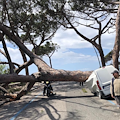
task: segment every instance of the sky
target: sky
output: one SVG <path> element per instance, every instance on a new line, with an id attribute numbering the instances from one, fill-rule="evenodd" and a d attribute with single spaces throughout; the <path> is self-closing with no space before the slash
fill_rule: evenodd
<path id="1" fill-rule="evenodd" d="M 53 42 L 58 44 L 60 47 L 57 52 L 54 53 L 52 57 L 52 65 L 54 69 L 60 69 L 73 71 L 76 70 L 85 71 L 89 71 L 94 70 L 100 67 L 99 64 L 95 51 L 93 48 L 93 46 L 91 44 L 84 40 L 76 34 L 74 30 L 65 30 L 62 28 L 60 28 L 56 33 L 52 40 Z M 115 33 L 111 33 L 111 34 L 106 33 L 106 34 L 102 36 L 102 44 L 105 56 L 110 50 L 114 49 L 113 48 L 115 39 Z M 20 54 L 18 48 L 13 45 L 10 43 L 6 42 L 7 44 L 8 49 L 13 62 L 18 62 L 16 63 L 22 64 L 23 62 Z M 96 35 L 96 31 L 83 27 L 79 27 L 78 29 L 86 36 L 89 38 Z M 29 68 L 30 75 L 31 74 L 39 71 L 35 65 L 31 65 Z M 0 60 L 2 61 L 6 61 L 6 59 L 1 53 L 0 55 Z M 43 59 L 49 66 L 49 61 L 48 57 L 43 57 Z M 28 47 L 31 51 L 32 50 L 32 46 L 31 45 L 27 45 L 27 49 Z M 2 45 L 0 42 L 0 49 L 2 49 L 3 51 Z M 23 71 L 19 74 L 24 74 L 24 69 Z"/>

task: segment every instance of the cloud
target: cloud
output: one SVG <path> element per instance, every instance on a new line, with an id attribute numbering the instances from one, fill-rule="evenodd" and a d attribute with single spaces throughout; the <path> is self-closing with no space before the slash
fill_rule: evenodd
<path id="1" fill-rule="evenodd" d="M 102 38 L 102 45 L 103 49 L 107 49 L 112 50 L 114 46 L 115 40 L 115 33 L 112 33 L 110 34 L 107 33 L 103 35 Z"/>
<path id="2" fill-rule="evenodd" d="M 21 54 L 18 48 L 14 48 L 16 49 L 8 47 L 8 50 L 10 55 L 13 62 L 17 62 L 18 64 L 22 64 L 23 62 Z"/>
<path id="3" fill-rule="evenodd" d="M 75 31 L 70 29 L 67 30 L 59 29 L 52 40 L 53 40 L 53 42 L 57 43 L 62 49 L 73 48 L 91 48 L 94 47 L 90 44 L 92 43 L 90 43 L 85 40 L 75 33 Z M 114 44 L 115 38 L 115 33 L 110 33 L 112 34 L 105 33 L 107 34 L 102 35 L 102 43 L 103 49 L 112 49 Z M 95 36 L 96 34 L 97 36 L 97 32 L 94 30 L 88 28 L 82 27 L 78 27 L 79 31 L 83 33 L 83 35 L 88 36 L 86 37 L 91 38 Z"/>
<path id="4" fill-rule="evenodd" d="M 23 60 L 20 52 L 18 48 L 15 48 L 7 47 L 8 49 L 8 51 L 10 55 L 12 62 L 15 62 L 19 64 L 23 64 Z M 7 60 L 1 53 L 0 55 L 0 60 L 3 61 L 7 61 Z M 3 48 L 0 48 L 3 52 L 4 51 Z"/>
<path id="5" fill-rule="evenodd" d="M 68 51 L 66 50 L 65 52 L 61 51 L 54 53 L 52 57 L 52 61 L 57 62 L 55 63 L 59 63 L 63 65 L 68 64 L 79 63 L 92 62 L 97 61 L 97 57 L 95 56 L 89 55 L 85 55 L 81 53 L 76 53 L 72 51 Z M 49 61 L 47 57 L 44 57 L 44 59 L 49 65 Z"/>
<path id="6" fill-rule="evenodd" d="M 90 48 L 91 46 L 92 45 L 88 42 L 84 40 L 75 33 L 74 30 L 63 30 L 62 29 L 58 30 L 58 31 L 53 39 L 53 42 L 58 43 L 56 44 L 61 45 L 59 46 L 63 49 L 64 47 L 64 49 L 69 48 Z"/>
<path id="7" fill-rule="evenodd" d="M 58 52 L 55 52 L 52 57 L 53 68 L 55 65 L 55 69 L 58 68 L 73 70 L 79 69 L 84 70 L 89 70 L 94 69 L 98 67 L 98 60 L 96 56 L 89 52 L 87 54 L 87 49 L 93 48 L 93 46 L 88 42 L 84 40 L 78 35 L 76 34 L 74 30 L 68 29 L 70 30 L 63 30 L 62 28 L 60 29 L 59 29 L 55 35 L 52 40 L 53 42 L 58 44 L 60 47 L 60 49 L 58 49 Z M 13 62 L 16 62 L 20 64 L 23 64 L 22 56 L 21 55 L 18 48 L 17 47 L 13 47 L 13 45 L 10 45 L 11 44 L 7 42 L 8 47 L 9 45 L 8 49 L 9 52 Z M 110 50 L 113 48 L 115 37 L 115 33 L 111 34 L 110 34 L 107 33 L 102 36 L 102 45 L 104 49 L 106 49 Z M 82 32 L 83 34 L 89 38 L 91 38 L 95 36 L 97 34 L 96 31 L 83 27 L 78 27 L 78 30 Z M 4 61 L 6 61 L 6 59 L 1 53 L 0 55 L 0 59 Z M 26 45 L 28 49 L 32 50 L 33 46 L 31 45 Z M 44 57 L 43 59 L 49 64 L 49 61 L 48 57 Z M 80 49 L 80 53 L 75 51 L 71 49 L 78 49 L 79 52 Z M 31 67 L 32 71 L 33 72 L 37 70 Z M 3 51 L 3 49 L 0 41 L 0 46 Z M 85 51 L 81 51 L 84 49 L 85 50 L 86 48 L 86 53 L 85 55 Z"/>

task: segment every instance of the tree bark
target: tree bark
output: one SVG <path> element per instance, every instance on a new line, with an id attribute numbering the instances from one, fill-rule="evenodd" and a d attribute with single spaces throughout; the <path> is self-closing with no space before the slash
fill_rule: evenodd
<path id="1" fill-rule="evenodd" d="M 50 62 L 50 66 L 52 69 L 52 63 L 51 58 L 52 57 L 48 56 Z"/>
<path id="2" fill-rule="evenodd" d="M 116 35 L 115 42 L 112 54 L 113 64 L 114 67 L 118 69 L 119 69 L 119 62 L 118 62 L 120 47 L 120 5 L 119 3 L 119 8 L 117 13 L 116 24 Z"/>
<path id="3" fill-rule="evenodd" d="M 26 83 L 26 84 L 20 91 L 17 95 L 16 100 L 20 99 L 23 95 L 27 94 L 30 89 L 34 86 L 35 82 L 34 80 L 34 82 L 30 82 Z"/>
<path id="4" fill-rule="evenodd" d="M 105 61 L 104 54 L 103 50 L 101 46 L 100 45 L 98 50 L 100 55 L 102 66 L 102 67 L 106 66 Z"/>
<path id="5" fill-rule="evenodd" d="M 80 81 L 84 82 L 86 79 L 87 81 L 87 79 L 92 72 L 93 71 L 86 72 L 76 71 L 72 71 L 58 70 L 54 70 L 50 72 L 45 71 L 47 72 L 41 72 L 35 73 L 31 75 L 27 76 L 29 75 L 23 76 L 25 75 L 9 74 L 5 75 L 4 73 L 4 75 L 0 75 L 0 83 L 18 82 L 30 82 L 26 84 L 17 95 L 17 96 L 14 97 L 14 94 L 11 94 L 8 95 L 9 98 L 10 96 L 11 95 L 11 101 L 13 97 L 13 100 L 17 100 L 21 98 L 23 95 L 27 94 L 30 89 L 32 88 L 35 83 L 36 82 L 47 81 L 45 80 L 52 81 L 75 81 L 82 82 Z"/>
<path id="6" fill-rule="evenodd" d="M 52 70 L 50 73 L 49 71 L 43 72 L 38 72 L 31 75 L 25 75 L 27 76 L 22 75 L 12 74 L 6 74 L 0 75 L 0 83 L 13 82 L 39 82 L 48 80 L 49 81 L 78 81 L 78 82 L 87 80 L 87 79 L 92 72 L 93 71 L 84 71 L 86 72 L 78 71 L 73 71 L 57 70 Z"/>

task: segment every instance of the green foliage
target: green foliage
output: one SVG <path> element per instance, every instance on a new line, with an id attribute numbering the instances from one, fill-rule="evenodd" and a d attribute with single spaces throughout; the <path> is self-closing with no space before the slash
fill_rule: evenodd
<path id="1" fill-rule="evenodd" d="M 112 49 L 105 57 L 105 61 L 106 63 L 111 60 L 112 60 Z"/>
<path id="2" fill-rule="evenodd" d="M 0 64 L 0 74 L 5 74 L 9 73 L 9 70 L 7 66 L 2 64 Z"/>
<path id="3" fill-rule="evenodd" d="M 33 44 L 35 48 L 35 53 L 41 56 L 45 55 L 49 55 L 55 51 L 55 49 L 59 49 L 53 43 L 49 43 L 49 42 L 42 46 L 40 46 L 40 44 L 35 47 L 36 46 L 36 41 L 38 42 L 37 43 L 41 43 L 41 41 L 43 41 L 51 39 L 51 34 L 53 38 L 53 36 L 57 29 L 59 28 L 61 24 L 67 28 L 70 27 L 70 26 L 66 18 L 72 23 L 76 23 L 76 25 L 79 25 L 78 21 L 81 19 L 92 21 L 94 23 L 90 23 L 91 27 L 94 27 L 95 19 L 95 18 L 99 18 L 100 23 L 102 21 L 106 18 L 107 18 L 112 9 L 116 7 L 116 6 L 112 4 L 108 4 L 108 3 L 104 1 L 114 1 L 112 0 L 105 0 L 101 2 L 99 1 L 101 0 L 1 0 L 0 3 L 0 21 L 7 26 L 8 26 L 8 30 L 9 28 L 12 34 L 13 33 L 20 36 L 24 42 Z M 83 24 L 86 22 L 85 20 Z"/>
<path id="4" fill-rule="evenodd" d="M 109 2 L 113 2 L 113 0 L 105 0 L 107 1 L 103 0 L 105 1 L 95 0 L 69 0 L 69 2 L 73 8 L 73 10 L 79 10 L 80 11 L 84 9 L 84 8 L 88 8 L 88 12 L 89 10 L 93 10 L 93 8 L 96 9 L 101 9 L 106 7 L 109 8 L 116 6 L 113 4 L 107 3 Z"/>
<path id="5" fill-rule="evenodd" d="M 112 10 L 117 7 L 116 6 L 115 4 L 109 4 L 108 1 L 112 2 L 111 1 L 113 0 L 107 0 L 107 2 L 104 0 L 105 1 L 95 0 L 69 0 L 69 4 L 72 11 L 81 13 L 81 15 L 86 14 L 86 16 L 89 15 L 87 16 L 92 16 L 97 18 L 98 17 L 103 18 L 101 17 L 105 16 L 106 12 L 108 14 L 114 11 Z M 100 14 L 97 14 L 98 13 Z"/>
<path id="6" fill-rule="evenodd" d="M 48 39 L 51 34 L 56 32 L 56 30 L 60 27 L 60 23 L 66 24 L 65 23 L 66 21 L 63 13 L 65 13 L 67 17 L 72 19 L 74 15 L 77 15 L 73 12 L 78 12 L 82 13 L 80 15 L 82 18 L 83 13 L 88 14 L 99 15 L 101 15 L 96 13 L 97 11 L 97 10 L 102 11 L 102 9 L 106 8 L 106 9 L 110 8 L 114 8 L 115 6 L 111 4 L 106 4 L 106 2 L 101 2 L 98 0 L 1 0 L 0 3 L 0 21 L 2 21 L 4 25 L 5 24 L 10 27 L 12 31 L 18 34 L 22 37 L 23 42 L 30 43 L 35 43 L 39 41 L 41 42 L 42 39 Z M 94 12 L 95 12 L 95 14 L 93 14 Z M 103 17 L 104 18 L 102 15 L 101 18 Z"/>
<path id="7" fill-rule="evenodd" d="M 50 37 L 48 36 L 51 36 L 51 34 L 55 33 L 58 28 L 59 28 L 60 24 L 59 25 L 56 21 L 56 17 L 53 17 L 54 11 L 54 9 L 52 9 L 52 3 L 54 2 L 47 0 L 6 0 L 8 1 L 2 0 L 0 3 L 0 21 L 2 21 L 4 25 L 5 24 L 10 27 L 12 31 L 18 34 L 22 37 L 23 42 L 28 43 L 36 43 L 36 41 L 40 41 L 40 43 L 43 38 L 45 39 Z M 42 39 L 37 39 L 38 37 Z"/>
<path id="8" fill-rule="evenodd" d="M 113 53 L 112 49 L 104 58 L 105 58 L 105 62 L 107 63 L 107 62 L 112 60 L 112 51 Z M 119 64 L 120 66 L 120 61 Z"/>
<path id="9" fill-rule="evenodd" d="M 50 56 L 56 51 L 60 48 L 59 45 L 58 45 L 55 43 L 49 42 L 45 42 L 47 43 L 41 46 L 37 46 L 33 51 L 35 50 L 35 53 L 40 56 L 41 56 L 41 57 L 45 55 Z"/>

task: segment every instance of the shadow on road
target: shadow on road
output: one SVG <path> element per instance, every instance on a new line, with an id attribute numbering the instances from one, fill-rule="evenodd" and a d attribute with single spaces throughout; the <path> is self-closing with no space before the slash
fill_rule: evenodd
<path id="1" fill-rule="evenodd" d="M 57 107 L 53 105 L 56 100 L 72 103 L 76 104 L 81 106 L 88 107 L 96 109 L 100 109 L 104 111 L 109 111 L 117 113 L 119 113 L 120 111 L 112 110 L 104 108 L 107 107 L 102 105 L 99 107 L 94 106 L 94 104 L 89 105 L 86 103 L 82 104 L 84 103 L 74 102 L 70 100 L 73 99 L 80 98 L 78 99 L 85 98 L 89 98 L 91 99 L 95 97 L 94 95 L 90 95 L 74 96 L 69 95 L 65 96 L 57 95 L 48 98 L 46 97 L 40 96 L 36 98 L 35 99 L 35 100 L 30 103 L 29 103 L 30 105 L 25 108 L 18 116 L 17 120 L 26 119 L 24 118 L 31 120 L 38 120 L 43 117 L 46 116 L 47 116 L 52 120 L 60 120 L 61 118 L 61 113 L 62 113 L 66 112 L 72 119 L 75 116 L 76 112 L 77 111 L 70 112 L 68 109 L 67 111 L 63 110 L 58 110 L 58 108 Z M 10 120 L 16 113 L 22 109 L 23 109 L 24 106 L 28 105 L 28 100 L 31 98 L 27 97 L 26 98 L 21 101 L 22 100 L 15 101 L 11 103 L 9 103 L 4 106 L 0 107 L 0 120 Z M 64 91 L 74 90 L 80 88 L 80 87 L 78 84 L 76 87 L 76 82 L 73 82 L 72 87 L 71 84 L 68 82 L 64 83 L 58 83 L 55 87 L 55 91 L 66 92 Z M 65 120 L 67 120 L 66 118 Z"/>
<path id="2" fill-rule="evenodd" d="M 79 87 L 79 82 L 75 82 L 71 81 L 73 82 L 70 81 L 68 82 L 57 82 L 57 84 L 55 83 L 56 84 L 52 83 L 54 91 L 58 92 L 56 91 L 65 92 L 72 91 L 73 90 L 82 88 L 81 87 L 80 85 Z"/>

